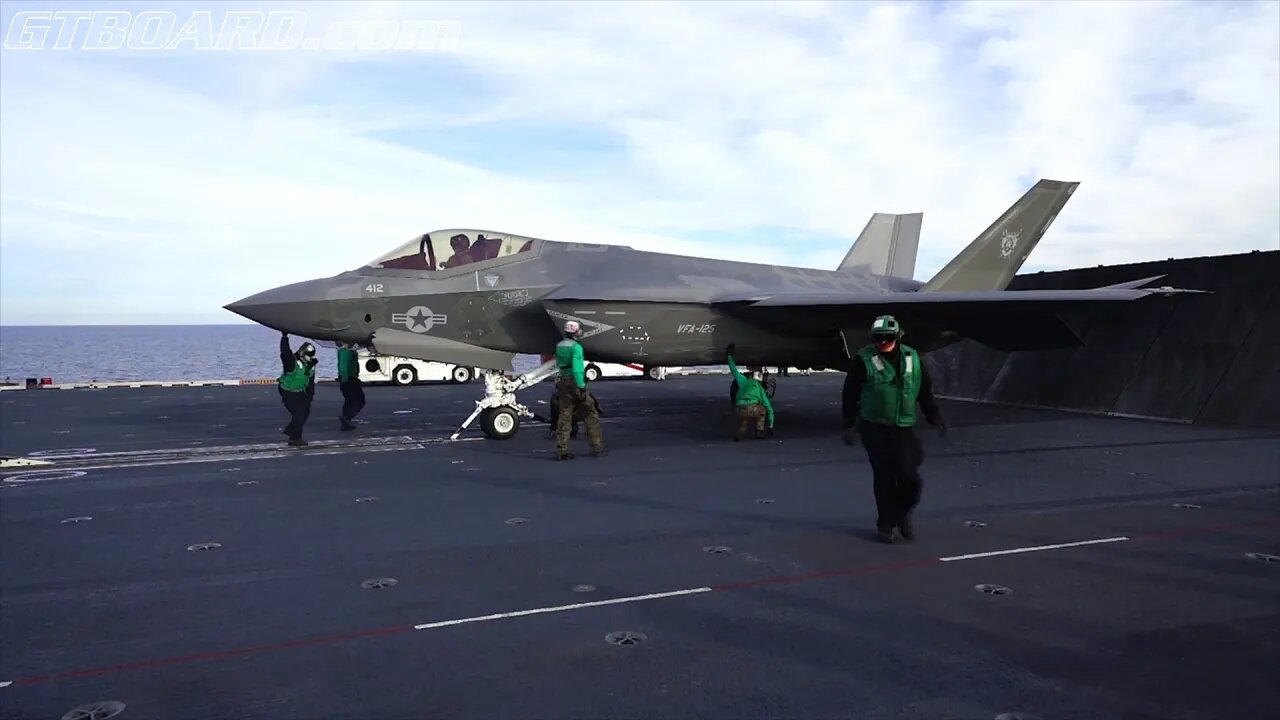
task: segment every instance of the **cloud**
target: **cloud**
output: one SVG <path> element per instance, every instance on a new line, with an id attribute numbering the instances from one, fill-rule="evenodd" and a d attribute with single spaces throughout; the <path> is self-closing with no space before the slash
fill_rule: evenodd
<path id="1" fill-rule="evenodd" d="M 220 305 L 267 286 L 350 269 L 429 229 L 475 227 L 724 258 L 834 268 L 872 212 L 925 212 L 916 277 L 929 277 L 1041 176 L 1084 183 L 1025 267 L 1043 269 L 1280 248 L 1280 7 L 1273 3 L 658 3 L 466 4 L 323 3 L 277 7 L 307 8 L 309 29 L 336 19 L 459 20 L 464 30 L 455 52 L 116 53 L 0 51 L 0 323 L 235 321 Z M 182 4 L 178 16 L 212 6 Z"/>

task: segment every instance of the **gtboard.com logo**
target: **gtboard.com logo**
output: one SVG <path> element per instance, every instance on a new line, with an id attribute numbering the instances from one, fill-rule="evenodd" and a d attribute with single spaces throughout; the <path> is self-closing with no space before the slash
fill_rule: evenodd
<path id="1" fill-rule="evenodd" d="M 304 11 L 193 11 L 181 14 L 168 10 L 129 11 L 109 10 L 45 10 L 15 12 L 6 30 L 4 46 L 7 50 L 116 51 L 285 51 L 289 50 L 371 52 L 408 51 L 456 51 L 462 30 L 460 21 L 414 20 L 333 19 L 322 22 L 319 32 L 309 32 L 311 13 Z"/>

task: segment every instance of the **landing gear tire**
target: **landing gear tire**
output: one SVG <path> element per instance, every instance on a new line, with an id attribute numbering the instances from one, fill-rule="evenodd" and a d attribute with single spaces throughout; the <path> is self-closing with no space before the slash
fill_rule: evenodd
<path id="1" fill-rule="evenodd" d="M 648 379 L 655 381 L 665 380 L 665 373 L 663 372 L 663 368 L 654 366 L 649 366 L 644 369 Z"/>
<path id="2" fill-rule="evenodd" d="M 396 367 L 392 372 L 393 381 L 396 385 L 403 386 L 414 385 L 418 381 L 416 370 L 410 365 L 404 364 Z"/>
<path id="3" fill-rule="evenodd" d="M 482 412 L 480 419 L 483 432 L 490 438 L 504 440 L 515 436 L 520 427 L 520 416 L 514 408 L 506 407 L 488 409 Z"/>
<path id="4" fill-rule="evenodd" d="M 584 376 L 587 382 L 596 382 L 601 376 L 601 371 L 599 367 L 594 364 L 589 364 L 584 371 Z"/>
<path id="5" fill-rule="evenodd" d="M 455 366 L 451 372 L 451 378 L 454 383 L 459 384 L 465 384 L 471 381 L 472 377 L 472 372 L 470 368 L 463 366 Z"/>

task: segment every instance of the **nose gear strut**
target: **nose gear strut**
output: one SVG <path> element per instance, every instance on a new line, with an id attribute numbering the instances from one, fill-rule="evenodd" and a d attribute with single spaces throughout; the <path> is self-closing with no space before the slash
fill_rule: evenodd
<path id="1" fill-rule="evenodd" d="M 539 383 L 557 373 L 556 361 L 551 359 L 529 372 L 514 378 L 509 378 L 497 372 L 484 373 L 485 396 L 477 402 L 475 410 L 449 439 L 454 440 L 479 416 L 481 420 L 481 428 L 489 437 L 497 439 L 509 439 L 518 432 L 521 418 L 531 418 L 550 423 L 547 419 L 538 415 L 517 400 L 515 393 Z"/>

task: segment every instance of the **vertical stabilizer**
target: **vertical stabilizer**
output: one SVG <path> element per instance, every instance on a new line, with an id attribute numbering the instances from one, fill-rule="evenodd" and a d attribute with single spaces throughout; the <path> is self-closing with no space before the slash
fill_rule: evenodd
<path id="1" fill-rule="evenodd" d="M 856 270 L 870 272 L 877 275 L 911 279 L 914 274 L 923 213 L 901 214 L 875 213 L 871 218 L 839 266 L 840 271 Z"/>
<path id="2" fill-rule="evenodd" d="M 922 287 L 920 291 L 979 291 L 1004 290 L 1077 188 L 1079 183 L 1041 179 L 969 245 Z"/>

